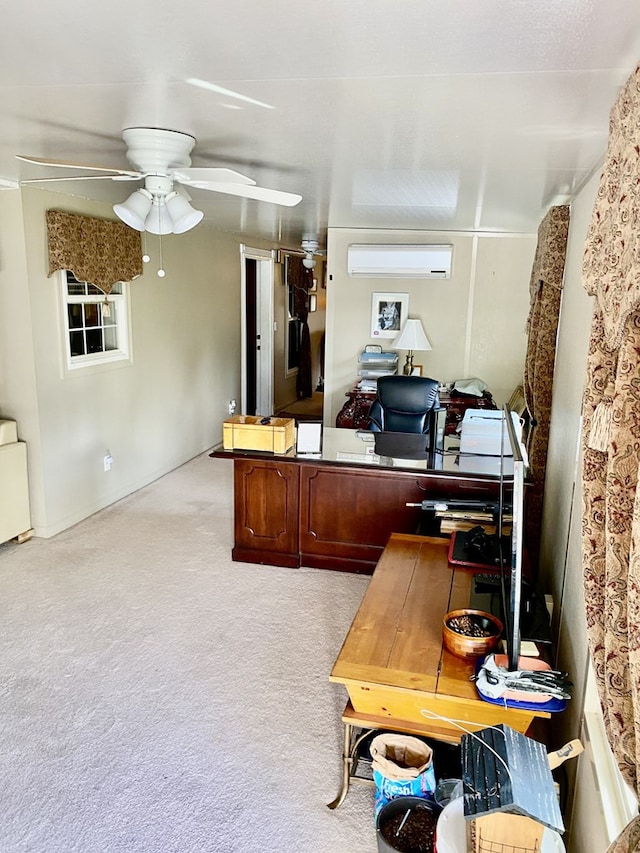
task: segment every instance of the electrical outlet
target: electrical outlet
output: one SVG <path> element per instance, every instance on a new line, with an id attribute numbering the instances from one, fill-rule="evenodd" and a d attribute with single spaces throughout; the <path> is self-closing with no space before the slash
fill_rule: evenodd
<path id="1" fill-rule="evenodd" d="M 228 412 L 231 416 L 235 413 L 236 407 L 236 400 L 232 398 L 229 402 L 228 407 Z"/>
<path id="2" fill-rule="evenodd" d="M 104 471 L 106 472 L 110 470 L 112 466 L 113 462 L 113 458 L 109 452 L 107 452 L 107 453 L 104 457 L 103 461 L 104 465 Z"/>

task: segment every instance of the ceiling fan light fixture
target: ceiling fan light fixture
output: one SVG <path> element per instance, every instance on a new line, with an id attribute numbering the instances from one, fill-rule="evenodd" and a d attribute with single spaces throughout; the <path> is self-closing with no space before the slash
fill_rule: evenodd
<path id="1" fill-rule="evenodd" d="M 164 197 L 160 196 L 153 196 L 153 203 L 144 223 L 145 229 L 150 233 L 163 236 L 173 233 L 173 222 L 165 203 Z"/>
<path id="2" fill-rule="evenodd" d="M 172 221 L 173 229 L 173 233 L 179 234 L 184 233 L 197 225 L 204 218 L 204 213 L 192 207 L 188 200 L 184 196 L 177 192 L 171 192 L 165 199 L 166 208 Z"/>
<path id="3" fill-rule="evenodd" d="M 316 264 L 314 254 L 318 251 L 319 245 L 318 241 L 314 239 L 303 239 L 302 242 L 301 247 L 305 254 L 302 262 L 304 267 L 309 270 L 314 269 Z"/>
<path id="4" fill-rule="evenodd" d="M 126 224 L 138 231 L 144 231 L 147 217 L 151 209 L 153 201 L 153 196 L 145 189 L 139 189 L 132 193 L 125 202 L 113 205 L 113 209 L 116 215 Z"/>

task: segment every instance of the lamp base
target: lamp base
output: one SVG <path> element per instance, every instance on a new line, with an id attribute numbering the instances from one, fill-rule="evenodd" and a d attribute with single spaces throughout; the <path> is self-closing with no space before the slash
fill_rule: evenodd
<path id="1" fill-rule="evenodd" d="M 413 353 L 409 352 L 406 357 L 406 361 L 403 368 L 403 375 L 411 375 L 413 371 Z"/>

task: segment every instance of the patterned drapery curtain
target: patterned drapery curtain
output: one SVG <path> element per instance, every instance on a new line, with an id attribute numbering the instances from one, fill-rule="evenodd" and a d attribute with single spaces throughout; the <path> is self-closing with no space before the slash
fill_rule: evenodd
<path id="1" fill-rule="evenodd" d="M 49 276 L 60 269 L 71 270 L 78 280 L 92 283 L 106 294 L 110 293 L 115 283 L 119 281 L 130 281 L 142 274 L 142 253 L 140 233 L 124 224 L 119 222 L 52 210 L 46 212 L 49 261 Z"/>
<path id="2" fill-rule="evenodd" d="M 313 395 L 312 378 L 311 349 L 310 333 L 308 323 L 308 308 L 309 300 L 308 293 L 313 283 L 313 271 L 305 268 L 302 262 L 302 258 L 294 255 L 289 255 L 287 265 L 287 284 L 295 288 L 295 309 L 302 325 L 299 364 L 296 382 L 296 394 L 298 399 L 309 398 Z"/>
<path id="3" fill-rule="evenodd" d="M 608 739 L 625 780 L 640 794 L 640 494 L 637 489 L 640 460 L 640 65 L 622 89 L 610 115 L 609 144 L 588 232 L 583 261 L 583 286 L 595 299 L 583 407 L 582 461 L 584 590 L 589 643 Z M 609 849 L 618 853 L 640 850 L 640 818 L 636 818 Z"/>
<path id="4" fill-rule="evenodd" d="M 527 324 L 528 338 L 524 377 L 525 402 L 530 416 L 530 428 L 527 441 L 531 483 L 527 490 L 527 520 L 526 541 L 533 564 L 537 566 L 550 425 L 553 378 L 555 361 L 557 333 L 562 292 L 570 214 L 568 206 L 556 206 L 549 210 L 538 229 L 538 239 L 530 283 L 530 311 Z"/>

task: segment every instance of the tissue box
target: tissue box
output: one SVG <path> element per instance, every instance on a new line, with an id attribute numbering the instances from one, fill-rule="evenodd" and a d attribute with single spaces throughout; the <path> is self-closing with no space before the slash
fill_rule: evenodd
<path id="1" fill-rule="evenodd" d="M 462 420 L 460 436 L 460 453 L 501 456 L 501 435 L 502 437 L 502 452 L 508 456 L 512 455 L 506 424 L 503 423 L 504 412 L 500 410 L 467 409 Z M 516 433 L 520 438 L 522 429 L 520 421 L 515 413 L 511 413 L 516 429 Z"/>
<path id="2" fill-rule="evenodd" d="M 269 422 L 265 424 L 260 423 L 264 419 L 260 416 L 237 415 L 227 419 L 223 423 L 223 446 L 225 450 L 256 450 L 280 454 L 286 453 L 295 443 L 295 419 L 273 417 L 269 418 Z"/>

